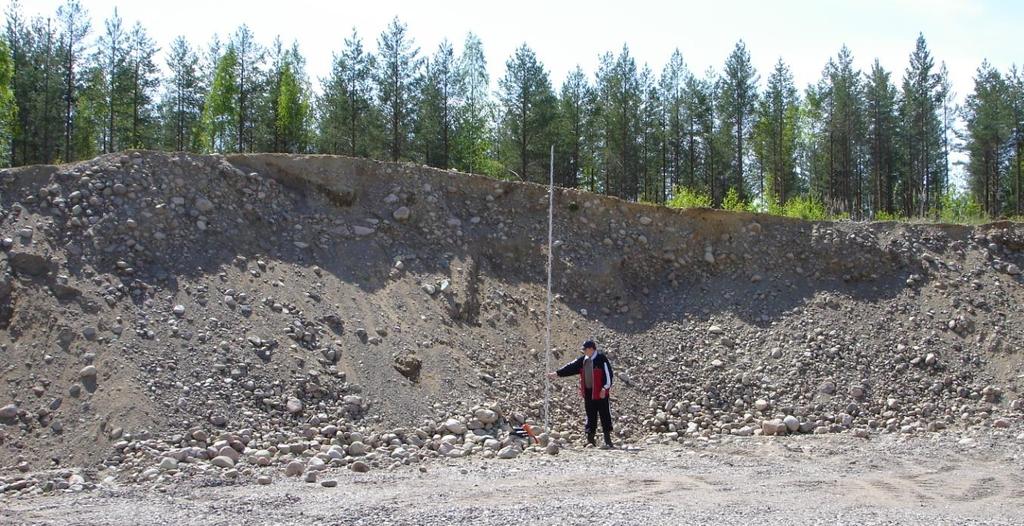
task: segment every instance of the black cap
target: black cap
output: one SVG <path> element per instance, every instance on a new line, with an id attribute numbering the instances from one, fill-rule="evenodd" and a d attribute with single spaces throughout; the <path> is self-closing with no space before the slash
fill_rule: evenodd
<path id="1" fill-rule="evenodd" d="M 596 345 L 593 340 L 588 340 L 583 343 L 582 348 L 584 349 L 591 348 L 596 350 Z"/>

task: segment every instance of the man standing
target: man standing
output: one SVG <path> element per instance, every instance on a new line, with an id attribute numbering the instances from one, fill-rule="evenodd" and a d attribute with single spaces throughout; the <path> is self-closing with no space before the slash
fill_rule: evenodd
<path id="1" fill-rule="evenodd" d="M 596 344 L 588 339 L 583 345 L 583 355 L 554 372 L 549 372 L 548 376 L 552 379 L 580 374 L 580 391 L 584 401 L 586 415 L 585 430 L 587 437 L 587 441 L 590 446 L 595 446 L 596 421 L 599 414 L 604 437 L 604 444 L 601 449 L 609 449 L 613 447 L 611 439 L 612 424 L 609 405 L 609 394 L 613 380 L 613 372 L 609 361 L 605 355 L 597 351 Z"/>

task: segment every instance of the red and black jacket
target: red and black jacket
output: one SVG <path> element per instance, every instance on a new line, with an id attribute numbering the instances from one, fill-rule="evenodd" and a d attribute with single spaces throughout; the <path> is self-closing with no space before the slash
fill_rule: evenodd
<path id="1" fill-rule="evenodd" d="M 599 353 L 595 352 L 593 356 L 593 386 L 590 399 L 595 400 L 601 399 L 601 393 L 602 389 L 611 389 L 614 376 L 610 362 L 603 353 Z M 580 378 L 580 392 L 582 397 L 587 398 L 585 388 L 585 382 L 584 378 L 585 370 L 584 364 L 585 356 L 580 357 L 564 366 L 556 371 L 558 376 L 563 377 L 579 374 Z"/>

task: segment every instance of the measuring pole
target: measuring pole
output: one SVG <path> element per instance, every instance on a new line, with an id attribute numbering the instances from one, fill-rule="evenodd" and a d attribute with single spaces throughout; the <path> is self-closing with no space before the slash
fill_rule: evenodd
<path id="1" fill-rule="evenodd" d="M 550 381 L 547 374 L 551 369 L 551 335 L 552 313 L 552 283 L 553 249 L 553 214 L 554 194 L 553 171 L 554 147 L 552 144 L 550 152 L 549 191 L 548 257 L 547 262 L 547 299 L 545 345 L 545 366 L 544 370 L 545 390 L 543 410 L 545 432 L 550 432 L 549 421 Z"/>

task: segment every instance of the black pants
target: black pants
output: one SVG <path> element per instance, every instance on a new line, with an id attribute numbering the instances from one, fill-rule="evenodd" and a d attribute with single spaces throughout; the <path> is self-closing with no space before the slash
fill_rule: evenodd
<path id="1" fill-rule="evenodd" d="M 584 402 L 586 415 L 585 430 L 588 435 L 596 431 L 596 421 L 599 413 L 602 427 L 603 432 L 609 432 L 613 429 L 608 397 L 596 400 L 591 399 L 590 392 L 584 398 Z"/>

